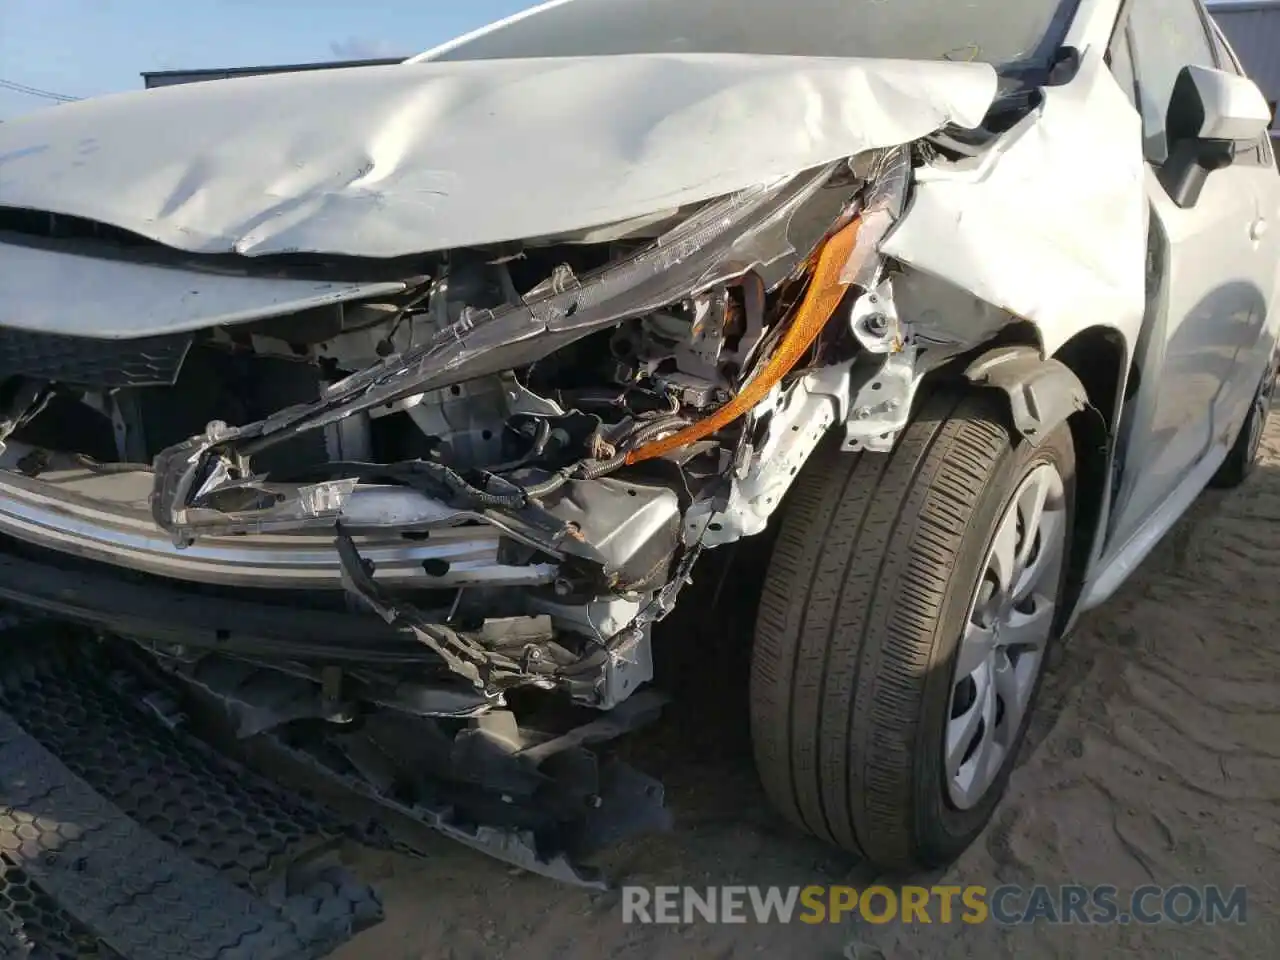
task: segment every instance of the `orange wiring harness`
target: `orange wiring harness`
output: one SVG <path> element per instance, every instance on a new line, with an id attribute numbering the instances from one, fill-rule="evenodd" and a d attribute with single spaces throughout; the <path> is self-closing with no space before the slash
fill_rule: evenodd
<path id="1" fill-rule="evenodd" d="M 646 444 L 627 454 L 626 461 L 628 465 L 659 457 L 703 438 L 731 423 L 757 405 L 777 382 L 792 369 L 813 343 L 842 300 L 849 285 L 840 278 L 855 248 L 860 221 L 855 219 L 826 240 L 818 256 L 809 285 L 789 328 L 762 370 L 729 402 L 703 419 L 669 436 Z"/>

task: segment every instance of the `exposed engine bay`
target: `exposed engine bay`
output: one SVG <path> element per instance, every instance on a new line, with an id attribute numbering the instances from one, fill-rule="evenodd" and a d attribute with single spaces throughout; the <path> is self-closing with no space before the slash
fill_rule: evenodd
<path id="1" fill-rule="evenodd" d="M 284 275 L 385 284 L 377 293 L 262 318 L 134 340 L 89 340 L 4 329 L 0 352 L 5 404 L 0 462 L 10 497 L 4 533 L 142 578 L 98 593 L 93 612 L 155 603 L 197 620 L 193 601 L 232 617 L 244 594 L 286 594 L 292 611 L 287 642 L 237 642 L 232 630 L 173 641 L 150 626 L 168 616 L 157 606 L 143 631 L 118 631 L 147 654 L 141 671 L 219 709 L 240 738 L 268 735 L 291 757 L 401 812 L 521 866 L 579 882 L 587 878 L 574 856 L 666 821 L 659 783 L 588 750 L 653 717 L 661 700 L 650 691 L 631 699 L 652 678 L 651 627 L 670 612 L 701 551 L 761 532 L 806 458 L 833 429 L 846 450 L 888 450 L 906 422 L 920 377 L 1009 324 L 1010 315 L 883 258 L 879 245 L 904 210 L 913 164 L 929 160 L 933 145 L 881 149 L 705 204 L 574 235 L 413 258 L 413 263 L 273 262 Z M 154 256 L 146 242 L 69 217 L 33 228 L 9 211 L 3 224 L 35 242 L 115 243 Z M 385 621 L 385 637 L 344 639 L 353 609 Z M 143 593 L 155 575 L 189 584 L 202 598 Z M 929 323 L 939 296 L 970 310 L 945 328 Z M 45 608 L 76 616 L 55 597 Z"/>
<path id="2" fill-rule="evenodd" d="M 430 256 L 400 294 L 182 335 L 122 342 L 91 385 L 13 376 L 7 380 L 6 458 L 15 472 L 37 481 L 60 468 L 146 483 L 153 522 L 173 539 L 174 576 L 185 578 L 180 561 L 214 538 L 297 533 L 335 537 L 341 577 L 308 585 L 338 587 L 431 650 L 481 711 L 520 685 L 561 690 L 578 704 L 611 709 L 649 679 L 648 627 L 667 613 L 702 549 L 760 531 L 807 454 L 838 418 L 849 418 L 848 446 L 885 446 L 906 417 L 920 349 L 893 311 L 892 279 L 882 273 L 876 245 L 901 210 L 909 176 L 910 151 L 895 147 L 649 222 L 600 229 L 595 235 Z M 407 567 L 394 549 L 365 550 L 366 532 L 391 528 L 401 544 L 456 543 Z M 492 551 L 482 563 L 459 538 L 479 530 Z M 847 410 L 850 381 L 869 399 Z M 238 582 L 272 586 L 249 572 Z"/>

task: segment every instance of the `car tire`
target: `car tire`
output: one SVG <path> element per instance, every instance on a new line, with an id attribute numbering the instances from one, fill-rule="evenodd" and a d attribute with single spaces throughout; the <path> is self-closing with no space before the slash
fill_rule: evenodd
<path id="1" fill-rule="evenodd" d="M 1276 391 L 1277 373 L 1277 355 L 1273 355 L 1272 361 L 1259 384 L 1249 411 L 1234 444 L 1223 463 L 1210 481 L 1209 486 L 1216 489 L 1230 489 L 1240 486 L 1253 472 L 1257 463 L 1263 435 Z"/>
<path id="2" fill-rule="evenodd" d="M 1074 500 L 1075 461 L 1070 429 L 1063 423 L 1037 446 L 1013 441 L 1003 396 L 971 390 L 936 393 L 927 398 L 890 453 L 848 454 L 829 446 L 816 453 L 797 478 L 785 504 L 757 616 L 750 691 L 752 735 L 757 767 L 770 800 L 787 818 L 809 832 L 890 870 L 912 871 L 948 864 L 966 848 L 989 821 L 1014 765 L 1041 680 L 1048 647 L 1060 625 Z M 1014 570 L 1024 548 L 1035 578 L 1030 598 L 1010 608 L 1011 596 L 989 587 Z M 1046 489 L 1042 524 L 1023 508 L 1031 484 Z M 1032 541 L 1018 540 L 1011 555 L 1008 524 L 1038 529 Z M 960 747 L 978 709 L 976 739 Z M 1030 639 L 1044 627 L 1039 646 L 1010 643 Z M 1007 621 L 1002 649 L 998 630 Z"/>

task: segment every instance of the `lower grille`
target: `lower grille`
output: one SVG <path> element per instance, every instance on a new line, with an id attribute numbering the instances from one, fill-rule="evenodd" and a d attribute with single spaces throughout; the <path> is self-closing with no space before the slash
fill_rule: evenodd
<path id="1" fill-rule="evenodd" d="M 151 691 L 143 691 L 145 709 L 136 705 L 128 674 L 116 674 L 85 645 L 59 651 L 57 639 L 46 634 L 41 644 L 0 639 L 0 960 L 164 960 L 203 957 L 213 960 L 309 960 L 321 956 L 382 915 L 374 891 L 350 878 L 330 857 L 344 829 L 329 813 L 259 778 L 175 728 L 179 715 Z"/>
<path id="2" fill-rule="evenodd" d="M 39 380 L 102 388 L 135 387 L 174 384 L 192 340 L 191 334 L 176 334 L 125 340 L 109 340 L 34 332 L 0 327 L 0 378 L 19 375 Z"/>

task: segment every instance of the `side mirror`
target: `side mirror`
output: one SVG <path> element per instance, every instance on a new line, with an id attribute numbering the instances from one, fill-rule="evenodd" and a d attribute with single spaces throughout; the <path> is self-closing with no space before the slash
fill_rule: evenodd
<path id="1" fill-rule="evenodd" d="M 1166 118 L 1167 159 L 1160 172 L 1160 181 L 1176 204 L 1185 208 L 1195 205 L 1209 172 L 1231 165 L 1236 144 L 1254 142 L 1269 130 L 1271 122 L 1271 111 L 1262 93 L 1253 81 L 1232 73 L 1199 66 L 1185 66 L 1175 82 Z"/>

